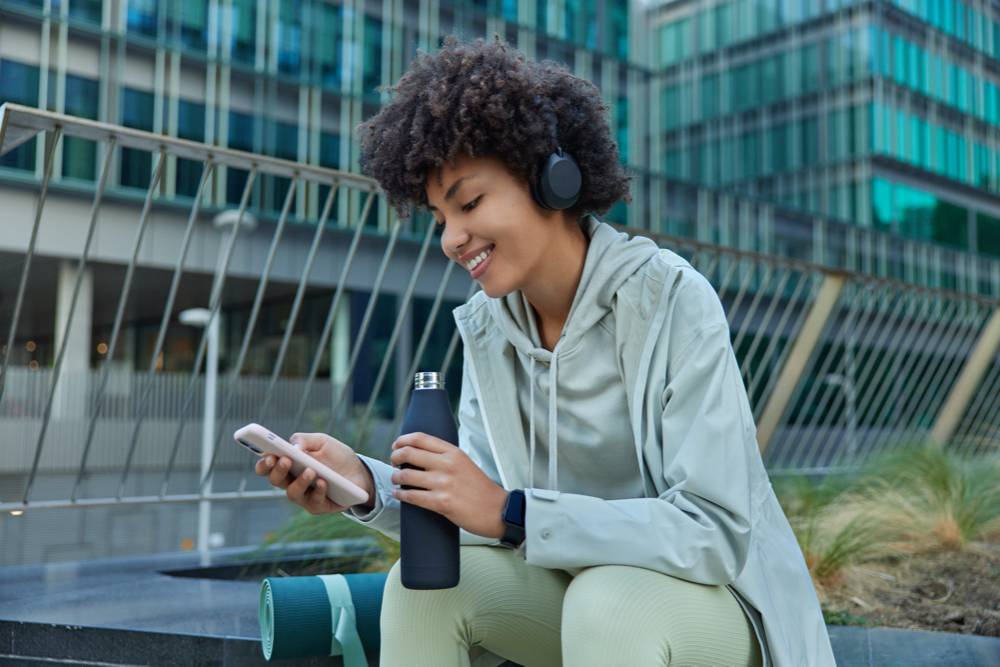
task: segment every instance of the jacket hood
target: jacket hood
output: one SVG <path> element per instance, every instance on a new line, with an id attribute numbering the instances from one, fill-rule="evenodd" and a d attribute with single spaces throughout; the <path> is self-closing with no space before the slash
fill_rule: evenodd
<path id="1" fill-rule="evenodd" d="M 616 293 L 623 283 L 660 250 L 654 241 L 644 237 L 632 237 L 591 216 L 587 216 L 590 241 L 580 282 L 563 331 L 563 338 L 558 345 L 563 349 L 572 348 L 586 332 L 600 321 L 612 309 Z M 517 290 L 502 298 L 487 300 L 491 315 L 509 341 L 521 352 L 546 363 L 550 362 L 551 352 L 532 343 L 531 336 L 536 327 L 533 310 L 521 291 Z"/>
<path id="2" fill-rule="evenodd" d="M 538 338 L 533 309 L 520 290 L 498 299 L 488 299 L 490 314 L 507 340 L 521 353 L 530 358 L 529 383 L 529 479 L 533 484 L 536 445 L 535 400 L 535 362 L 549 363 L 548 420 L 548 489 L 558 490 L 558 422 L 557 415 L 559 356 L 561 351 L 574 348 L 581 338 L 612 309 L 616 294 L 621 286 L 660 250 L 652 240 L 640 237 L 633 238 L 588 215 L 588 234 L 590 241 L 579 285 L 560 339 L 552 352 L 535 344 L 531 334 Z"/>

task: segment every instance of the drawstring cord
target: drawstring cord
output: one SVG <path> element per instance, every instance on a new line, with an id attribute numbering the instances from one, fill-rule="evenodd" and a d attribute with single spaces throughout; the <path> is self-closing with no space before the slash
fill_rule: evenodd
<path id="1" fill-rule="evenodd" d="M 529 467 L 529 482 L 527 486 L 530 488 L 534 488 L 534 465 L 536 445 L 535 444 L 535 421 L 534 406 L 535 402 L 534 398 L 535 382 L 535 357 L 533 353 L 529 353 L 530 360 L 529 384 L 530 382 L 529 423 L 530 460 Z"/>
<path id="2" fill-rule="evenodd" d="M 556 393 L 555 395 L 558 377 L 558 367 L 556 354 L 553 354 L 551 363 L 550 376 L 549 399 L 549 488 L 552 490 L 557 490 L 557 426 Z"/>

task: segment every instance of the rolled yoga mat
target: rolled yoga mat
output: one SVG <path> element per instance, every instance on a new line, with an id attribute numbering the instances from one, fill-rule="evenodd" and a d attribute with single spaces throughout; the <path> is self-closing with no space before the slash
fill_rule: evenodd
<path id="1" fill-rule="evenodd" d="M 345 667 L 367 667 L 366 653 L 379 650 L 380 637 L 379 624 L 383 593 L 387 573 L 327 575 L 301 577 L 266 578 L 262 585 L 259 610 L 263 654 L 266 660 L 342 655 Z"/>

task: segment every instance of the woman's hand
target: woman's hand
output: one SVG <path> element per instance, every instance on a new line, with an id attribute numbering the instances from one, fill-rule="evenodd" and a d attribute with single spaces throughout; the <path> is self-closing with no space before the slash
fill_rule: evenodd
<path id="1" fill-rule="evenodd" d="M 411 433 L 399 437 L 393 445 L 390 461 L 396 468 L 406 463 L 424 470 L 402 469 L 394 472 L 391 479 L 394 484 L 419 487 L 419 489 L 395 489 L 392 494 L 398 499 L 442 514 L 458 526 L 473 534 L 498 539 L 504 535 L 502 516 L 508 492 L 494 482 L 458 447 L 437 438 L 421 433 Z"/>
<path id="2" fill-rule="evenodd" d="M 317 479 L 316 471 L 308 467 L 298 478 L 290 476 L 292 461 L 285 455 L 278 459 L 273 455 L 265 455 L 255 464 L 256 475 L 267 477 L 272 485 L 286 490 L 287 497 L 293 502 L 305 508 L 312 515 L 341 512 L 348 508 L 330 501 L 326 496 L 327 482 L 321 478 Z M 374 504 L 374 481 L 368 468 L 350 447 L 329 435 L 318 433 L 294 433 L 289 442 L 343 476 L 367 492 L 369 497 L 368 503 L 357 506 L 363 511 L 370 511 Z M 308 488 L 314 479 L 316 483 L 313 488 Z"/>

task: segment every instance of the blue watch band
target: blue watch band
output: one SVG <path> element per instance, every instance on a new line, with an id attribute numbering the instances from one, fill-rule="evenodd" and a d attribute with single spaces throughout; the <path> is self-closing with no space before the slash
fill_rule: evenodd
<path id="1" fill-rule="evenodd" d="M 517 489 L 510 491 L 503 512 L 502 519 L 505 525 L 505 531 L 500 543 L 505 546 L 516 549 L 522 544 L 525 538 L 525 514 L 526 504 L 524 490 Z"/>

